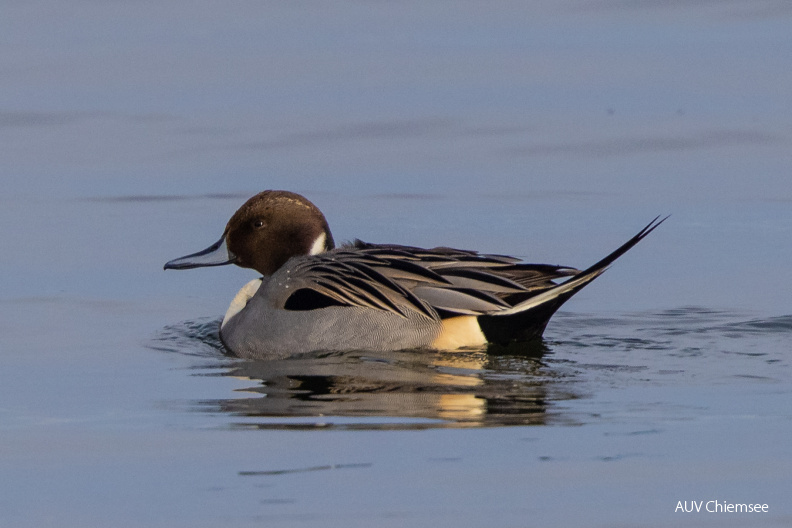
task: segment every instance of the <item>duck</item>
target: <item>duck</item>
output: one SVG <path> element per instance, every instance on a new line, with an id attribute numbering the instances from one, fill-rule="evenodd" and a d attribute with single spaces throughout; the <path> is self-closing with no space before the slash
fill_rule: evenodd
<path id="1" fill-rule="evenodd" d="M 474 349 L 528 342 L 541 338 L 551 317 L 570 298 L 604 272 L 616 260 L 668 219 L 658 216 L 625 243 L 593 265 L 582 270 L 567 266 L 526 263 L 517 257 L 444 247 L 424 248 L 404 245 L 367 243 L 358 239 L 336 246 L 326 218 L 317 206 L 300 194 L 281 190 L 266 190 L 248 199 L 230 218 L 219 240 L 204 250 L 169 261 L 163 268 L 177 270 L 232 264 L 257 271 L 261 276 L 245 284 L 233 299 L 220 325 L 219 336 L 231 355 L 251 359 L 273 359 L 305 354 L 353 351 L 393 351 L 411 349 L 446 351 Z"/>

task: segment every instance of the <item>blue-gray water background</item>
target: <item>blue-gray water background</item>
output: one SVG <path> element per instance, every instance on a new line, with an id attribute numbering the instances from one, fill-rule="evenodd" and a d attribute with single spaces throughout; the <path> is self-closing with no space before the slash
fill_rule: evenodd
<path id="1" fill-rule="evenodd" d="M 792 377 L 789 359 L 792 317 L 792 5 L 785 0 L 657 1 L 622 0 L 499 2 L 10 1 L 0 2 L 0 432 L 0 525 L 17 527 L 414 526 L 787 526 L 792 524 Z M 219 237 L 227 219 L 247 197 L 269 187 L 300 191 L 325 211 L 336 239 L 451 246 L 522 256 L 531 261 L 585 267 L 615 248 L 659 213 L 674 216 L 564 307 L 548 328 L 543 357 L 489 354 L 348 356 L 255 363 L 227 359 L 218 351 L 214 327 L 236 290 L 255 274 L 228 268 L 163 273 L 164 261 L 204 248 Z M 678 500 L 768 503 L 767 514 L 675 514 Z"/>

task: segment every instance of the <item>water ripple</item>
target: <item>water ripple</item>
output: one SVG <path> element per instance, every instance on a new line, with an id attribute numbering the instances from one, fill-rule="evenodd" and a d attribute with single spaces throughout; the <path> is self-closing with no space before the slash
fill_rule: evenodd
<path id="1" fill-rule="evenodd" d="M 212 358 L 220 358 L 226 353 L 219 336 L 219 327 L 221 319 L 213 318 L 200 318 L 194 320 L 166 326 L 147 344 L 149 348 L 165 352 L 176 353 L 193 356 Z"/>

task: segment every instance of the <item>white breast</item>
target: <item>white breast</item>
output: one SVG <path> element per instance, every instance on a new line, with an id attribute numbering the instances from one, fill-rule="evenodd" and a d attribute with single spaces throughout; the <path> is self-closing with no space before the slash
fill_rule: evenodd
<path id="1" fill-rule="evenodd" d="M 247 304 L 249 300 L 253 297 L 260 287 L 262 283 L 262 279 L 258 278 L 251 281 L 244 285 L 234 297 L 225 315 L 221 324 L 221 330 L 228 321 L 242 310 Z"/>

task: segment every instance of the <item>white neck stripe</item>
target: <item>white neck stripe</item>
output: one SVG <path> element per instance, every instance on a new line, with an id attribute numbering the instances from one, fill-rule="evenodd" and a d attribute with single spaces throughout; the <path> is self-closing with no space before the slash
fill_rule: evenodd
<path id="1" fill-rule="evenodd" d="M 326 233 L 322 232 L 315 240 L 310 248 L 309 255 L 316 255 L 321 253 L 325 251 L 326 247 Z"/>

